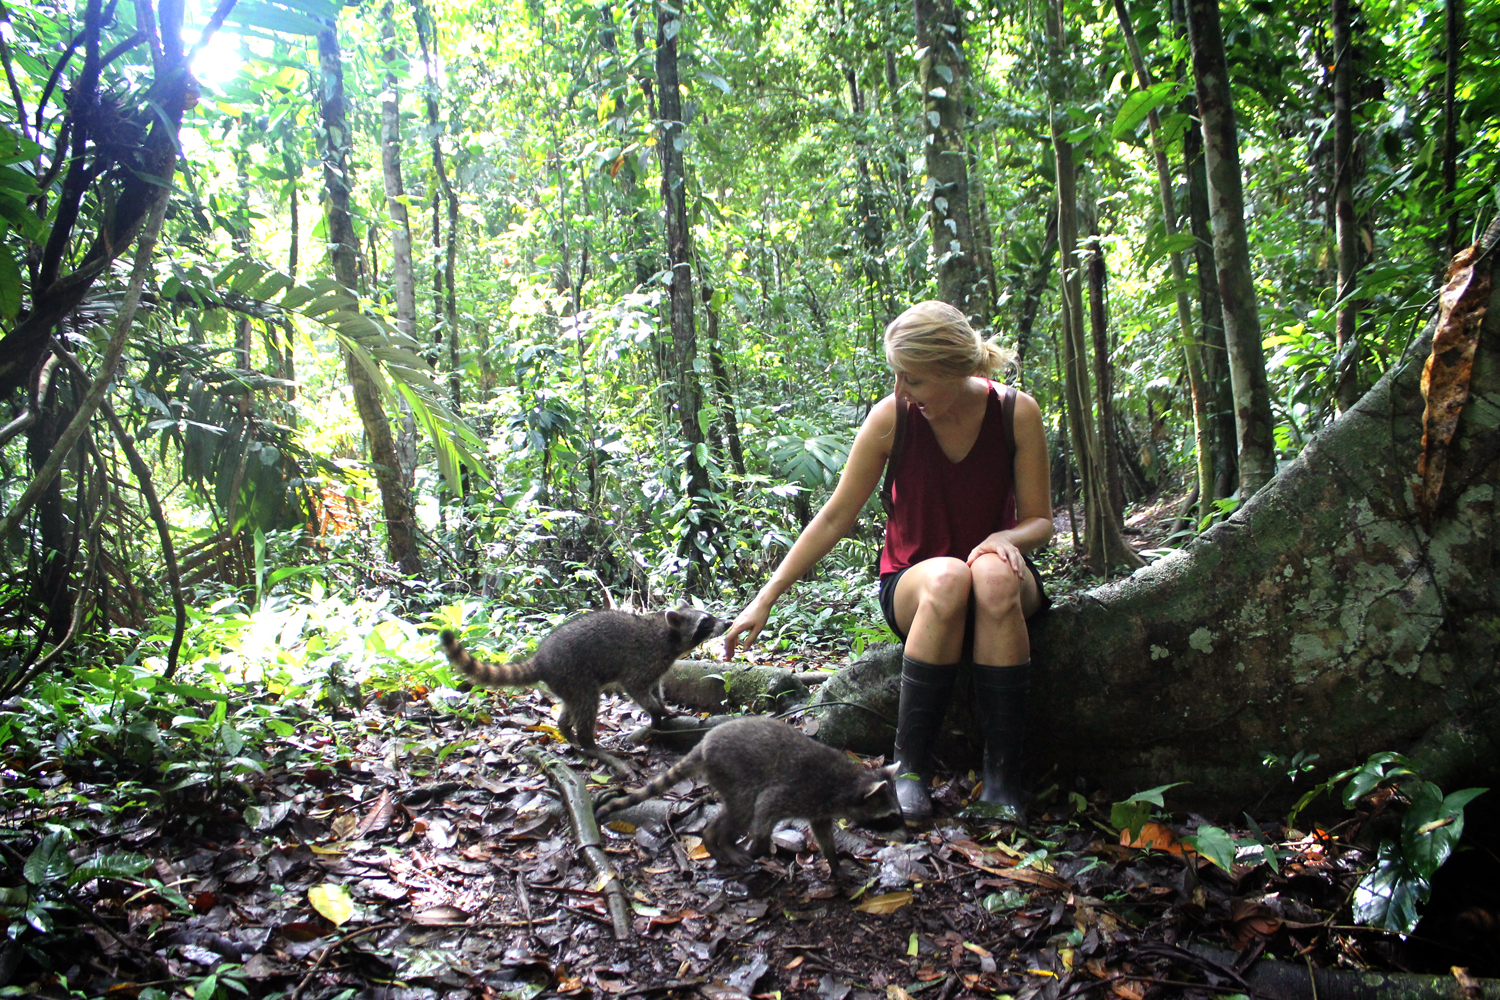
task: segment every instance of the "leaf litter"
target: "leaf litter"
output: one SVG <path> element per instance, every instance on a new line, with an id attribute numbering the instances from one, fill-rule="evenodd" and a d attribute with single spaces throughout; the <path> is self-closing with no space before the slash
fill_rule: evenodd
<path id="1" fill-rule="evenodd" d="M 234 975 L 250 997 L 480 998 L 694 996 L 717 1000 L 797 996 L 830 1000 L 950 1000 L 955 997 L 1212 996 L 1241 991 L 1240 964 L 1266 951 L 1324 964 L 1385 966 L 1400 958 L 1390 936 L 1336 923 L 1368 855 L 1342 839 L 1275 826 L 1240 835 L 1229 871 L 1181 843 L 1201 822 L 1174 827 L 1161 817 L 1135 839 L 1099 821 L 1105 800 L 1040 807 L 1026 827 L 969 822 L 944 816 L 902 845 L 854 827 L 837 831 L 838 846 L 853 860 L 837 884 L 806 828 L 786 826 L 775 835 L 773 854 L 746 871 L 720 870 L 696 837 L 710 817 L 698 794 L 669 793 L 661 827 L 609 824 L 601 845 L 631 909 L 629 939 L 615 940 L 602 884 L 582 862 L 554 791 L 521 751 L 539 744 L 603 791 L 605 774 L 551 735 L 544 696 L 531 692 L 496 700 L 493 715 L 476 722 L 415 699 L 388 712 L 374 703 L 330 737 L 286 736 L 287 764 L 244 781 L 241 801 L 178 798 L 172 815 L 138 808 L 110 818 L 80 852 L 139 852 L 151 865 L 138 878 L 86 880 L 73 891 L 74 915 L 24 953 L 12 946 L 0 956 L 0 973 L 35 996 L 186 996 L 211 975 Z M 635 729 L 634 706 L 607 702 L 601 715 L 606 739 Z M 89 806 L 89 775 L 66 775 L 71 797 L 53 797 L 54 813 Z M 656 773 L 674 758 L 649 747 L 630 754 L 640 774 Z M 958 775 L 935 796 L 940 803 L 966 802 L 973 779 Z M 41 829 L 33 811 L 6 817 L 6 826 Z"/>

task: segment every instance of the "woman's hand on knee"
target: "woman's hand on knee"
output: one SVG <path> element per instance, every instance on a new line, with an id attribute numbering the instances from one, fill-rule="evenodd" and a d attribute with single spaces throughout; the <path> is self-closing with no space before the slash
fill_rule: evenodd
<path id="1" fill-rule="evenodd" d="M 1024 556 L 1017 546 L 1011 542 L 1004 532 L 995 532 L 975 547 L 967 557 L 966 562 L 970 567 L 984 554 L 994 554 L 1004 561 L 1019 576 L 1024 576 Z"/>

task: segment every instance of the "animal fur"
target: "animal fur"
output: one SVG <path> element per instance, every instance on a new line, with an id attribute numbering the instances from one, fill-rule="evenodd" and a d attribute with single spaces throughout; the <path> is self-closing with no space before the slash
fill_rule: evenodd
<path id="1" fill-rule="evenodd" d="M 864 768 L 842 752 L 814 741 L 780 720 L 763 717 L 745 717 L 716 725 L 682 760 L 638 790 L 601 805 L 595 813 L 599 820 L 656 796 L 689 777 L 704 778 L 723 803 L 722 810 L 703 832 L 703 844 L 721 866 L 742 867 L 769 850 L 772 831 L 782 819 L 807 819 L 835 877 L 839 873 L 832 823 L 839 818 L 859 822 L 901 815 L 895 792 L 895 765 L 876 770 Z M 735 843 L 748 832 L 751 840 L 748 854 Z"/>

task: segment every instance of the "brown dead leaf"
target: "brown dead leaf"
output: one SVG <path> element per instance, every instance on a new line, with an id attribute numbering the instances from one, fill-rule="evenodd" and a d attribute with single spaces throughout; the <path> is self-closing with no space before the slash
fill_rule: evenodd
<path id="1" fill-rule="evenodd" d="M 358 818 L 351 813 L 342 813 L 334 818 L 330 825 L 330 829 L 335 839 L 342 841 L 352 839 L 357 831 L 359 824 Z"/>
<path id="2" fill-rule="evenodd" d="M 1180 843 L 1171 829 L 1163 824 L 1148 820 L 1143 826 L 1136 837 L 1132 840 L 1128 829 L 1121 831 L 1120 845 L 1140 849 L 1153 849 L 1177 855 L 1192 853 Z"/>
<path id="3" fill-rule="evenodd" d="M 1449 446 L 1468 396 L 1474 356 L 1490 293 L 1490 272 L 1488 267 L 1477 267 L 1482 257 L 1477 243 L 1455 256 L 1448 272 L 1448 279 L 1440 295 L 1439 315 L 1430 355 L 1424 365 L 1421 388 L 1426 404 L 1423 419 L 1423 446 L 1413 490 L 1422 524 L 1430 526 L 1443 483 Z"/>
<path id="4" fill-rule="evenodd" d="M 465 923 L 469 918 L 462 910 L 450 905 L 443 904 L 430 907 L 417 912 L 412 916 L 416 923 L 431 926 L 435 925 L 442 926 Z"/>
<path id="5" fill-rule="evenodd" d="M 395 812 L 395 804 L 390 795 L 389 790 L 384 790 L 374 804 L 359 823 L 355 833 L 356 839 L 362 839 L 369 833 L 381 831 L 388 827 Z"/>
<path id="6" fill-rule="evenodd" d="M 1111 983 L 1111 987 L 1115 995 L 1126 1000 L 1145 1000 L 1145 984 L 1117 980 Z"/>
<path id="7" fill-rule="evenodd" d="M 1233 901 L 1229 919 L 1224 928 L 1225 936 L 1237 951 L 1242 951 L 1257 939 L 1268 939 L 1281 929 L 1283 922 L 1275 909 L 1263 903 L 1240 899 Z"/>
<path id="8" fill-rule="evenodd" d="M 1001 879 L 1035 885 L 1046 890 L 1059 893 L 1069 892 L 1071 888 L 1067 883 L 1057 876 L 1027 868 L 1015 867 L 1002 870 L 981 869 L 996 875 Z M 984 880 L 980 885 L 1003 888 L 1005 883 L 997 880 Z"/>

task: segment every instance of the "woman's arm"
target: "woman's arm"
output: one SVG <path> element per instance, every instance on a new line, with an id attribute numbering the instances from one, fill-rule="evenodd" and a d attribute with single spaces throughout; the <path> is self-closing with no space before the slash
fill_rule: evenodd
<path id="1" fill-rule="evenodd" d="M 732 658 L 741 635 L 748 650 L 766 623 L 774 602 L 849 533 L 864 505 L 874 491 L 887 461 L 893 441 L 895 410 L 894 396 L 887 396 L 874 406 L 858 432 L 837 485 L 831 497 L 802 531 L 787 554 L 751 603 L 743 610 L 725 633 L 725 659 Z"/>
<path id="2" fill-rule="evenodd" d="M 1016 572 L 1021 572 L 1020 554 L 1029 554 L 1047 543 L 1053 534 L 1050 481 L 1050 466 L 1040 408 L 1033 398 L 1024 392 L 1017 391 L 1013 423 L 1015 446 L 1013 465 L 1013 486 L 1016 502 L 1017 524 L 1012 528 L 994 533 L 971 552 L 967 561 L 971 564 L 983 553 L 994 552 L 1008 558 Z M 1007 546 L 1015 553 L 1005 551 Z"/>

